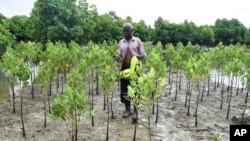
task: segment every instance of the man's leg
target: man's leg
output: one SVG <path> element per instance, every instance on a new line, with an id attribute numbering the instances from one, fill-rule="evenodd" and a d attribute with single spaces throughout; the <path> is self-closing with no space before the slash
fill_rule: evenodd
<path id="1" fill-rule="evenodd" d="M 120 80 L 121 84 L 120 82 L 121 88 L 121 94 L 119 95 L 121 95 L 120 99 L 121 97 L 121 102 L 124 103 L 125 107 L 125 111 L 123 113 L 122 117 L 126 118 L 127 117 L 131 115 L 132 114 L 131 109 L 131 104 L 129 100 L 125 98 L 127 94 L 128 88 L 127 90 L 127 86 L 130 84 L 129 80 L 123 79 Z"/>

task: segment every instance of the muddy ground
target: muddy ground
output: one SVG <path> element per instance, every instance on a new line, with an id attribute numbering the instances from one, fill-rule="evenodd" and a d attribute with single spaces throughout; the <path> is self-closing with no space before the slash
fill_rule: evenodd
<path id="1" fill-rule="evenodd" d="M 183 80 L 180 91 L 178 88 L 178 94 L 176 102 L 175 99 L 175 86 L 174 84 L 170 95 L 169 90 L 169 85 L 164 91 L 161 98 L 159 100 L 159 114 L 158 123 L 155 123 L 156 113 L 152 114 L 151 119 L 151 133 L 152 141 L 211 141 L 214 134 L 219 133 L 222 141 L 229 141 L 229 126 L 232 124 L 241 124 L 241 115 L 243 110 L 246 91 L 240 92 L 236 97 L 236 88 L 233 89 L 233 94 L 229 118 L 226 120 L 226 116 L 228 105 L 226 95 L 228 94 L 226 91 L 223 103 L 223 108 L 220 110 L 221 97 L 220 93 L 222 84 L 214 90 L 214 86 L 211 82 L 210 89 L 210 94 L 206 96 L 207 87 L 202 102 L 199 102 L 198 113 L 198 126 L 195 128 L 195 117 L 194 119 L 195 104 L 197 97 L 197 91 L 193 91 L 192 96 L 190 112 L 190 116 L 187 116 L 187 107 L 184 106 L 186 94 L 186 81 Z M 0 141 L 69 141 L 70 139 L 64 123 L 60 120 L 53 120 L 47 117 L 46 129 L 44 126 L 43 100 L 40 87 L 35 84 L 35 98 L 31 99 L 30 89 L 29 85 L 24 92 L 24 122 L 26 133 L 26 137 L 22 138 L 22 128 L 20 114 L 20 96 L 16 97 L 16 113 L 12 114 L 12 99 L 7 99 L 0 103 L 0 114 L 1 118 L 0 123 Z M 99 88 L 99 95 L 94 95 L 94 106 L 98 111 L 94 118 L 94 125 L 93 127 L 90 120 L 86 120 L 85 114 L 79 123 L 78 140 L 81 141 L 106 141 L 107 121 L 107 108 L 103 111 L 103 96 Z M 131 120 L 131 118 L 122 118 L 123 105 L 120 101 L 118 89 L 115 91 L 113 99 L 113 104 L 114 118 L 110 118 L 109 141 L 132 141 L 134 134 L 134 125 Z M 139 122 L 137 126 L 137 141 L 149 141 L 149 137 L 146 113 L 145 114 L 145 109 L 141 109 Z M 56 95 L 56 83 L 52 83 L 53 87 L 52 95 Z M 246 118 L 249 117 L 249 105 L 246 112 Z M 89 106 L 87 112 L 89 114 Z M 250 124 L 248 120 L 246 124 Z M 62 90 L 59 87 L 59 92 Z"/>

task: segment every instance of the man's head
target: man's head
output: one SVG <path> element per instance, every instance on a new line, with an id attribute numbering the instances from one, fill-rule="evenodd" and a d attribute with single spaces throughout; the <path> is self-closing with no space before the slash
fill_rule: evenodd
<path id="1" fill-rule="evenodd" d="M 123 26 L 123 34 L 126 40 L 127 39 L 131 39 L 132 38 L 133 26 L 131 23 L 125 23 Z"/>

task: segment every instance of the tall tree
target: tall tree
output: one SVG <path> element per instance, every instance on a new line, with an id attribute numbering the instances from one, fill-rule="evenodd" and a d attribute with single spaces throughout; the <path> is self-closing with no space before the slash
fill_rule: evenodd
<path id="1" fill-rule="evenodd" d="M 67 43 L 68 43 L 72 40 L 80 39 L 78 38 L 81 34 L 82 36 L 83 31 L 79 22 L 81 20 L 79 20 L 81 16 L 80 10 L 77 6 L 75 2 L 77 1 L 73 0 L 37 0 L 34 5 L 34 7 L 31 14 L 31 20 L 33 23 L 33 36 L 35 40 L 40 42 L 45 43 L 50 40 L 51 41 L 63 41 Z"/>
<path id="2" fill-rule="evenodd" d="M 161 17 L 157 17 L 159 18 L 155 21 L 155 35 L 154 42 L 158 42 L 159 41 L 164 45 L 165 45 L 169 42 L 168 41 L 166 37 L 168 36 L 168 32 L 167 27 L 169 23 L 169 22 L 165 20 Z"/>
<path id="3" fill-rule="evenodd" d="M 17 43 L 18 42 L 22 41 L 26 41 L 30 40 L 29 33 L 29 26 L 27 25 L 28 23 L 28 17 L 24 16 L 14 16 L 12 17 L 5 22 L 6 26 L 13 35 L 15 35 Z"/>
<path id="4" fill-rule="evenodd" d="M 193 43 L 196 43 L 197 31 L 197 26 L 192 22 L 188 22 L 186 19 L 183 24 L 180 24 L 179 32 L 175 33 L 180 37 L 180 41 L 185 45 L 187 45 L 189 41 Z"/>
<path id="5" fill-rule="evenodd" d="M 246 32 L 244 36 L 244 43 L 249 46 L 250 44 L 250 27 Z"/>
<path id="6" fill-rule="evenodd" d="M 111 11 L 108 12 L 108 13 L 98 16 L 94 30 L 95 34 L 93 36 L 92 40 L 97 43 L 97 42 L 110 41 L 120 41 L 118 40 L 122 38 L 122 30 L 123 20 L 119 17 L 117 16 L 115 12 Z"/>
<path id="7" fill-rule="evenodd" d="M 8 29 L 3 26 L 3 23 L 2 25 L 0 21 L 0 59 L 5 52 L 7 47 L 7 46 L 11 46 L 14 45 L 15 41 L 15 36 L 12 34 L 11 33 Z M 5 21 L 3 20 L 2 20 L 3 22 Z"/>
<path id="8" fill-rule="evenodd" d="M 143 42 L 148 41 L 150 41 L 150 32 L 149 28 L 143 20 L 138 21 L 140 22 L 134 24 L 134 31 L 135 29 L 134 35 L 140 37 L 140 38 Z"/>
<path id="9" fill-rule="evenodd" d="M 240 42 L 238 43 L 243 43 L 244 39 L 244 35 L 247 29 L 246 28 L 241 22 L 236 19 L 234 19 L 228 20 L 224 18 L 225 19 L 217 19 L 215 23 L 214 30 L 213 28 L 215 35 L 215 43 L 218 44 L 219 42 L 223 42 L 223 44 L 228 45 L 232 43 L 234 44 Z"/>
<path id="10" fill-rule="evenodd" d="M 214 36 L 214 32 L 212 28 L 206 25 L 202 26 L 198 27 L 197 31 L 198 29 L 197 35 L 198 33 L 197 39 L 197 43 L 200 45 L 206 45 L 210 46 L 214 44 L 214 39 L 215 41 Z"/>

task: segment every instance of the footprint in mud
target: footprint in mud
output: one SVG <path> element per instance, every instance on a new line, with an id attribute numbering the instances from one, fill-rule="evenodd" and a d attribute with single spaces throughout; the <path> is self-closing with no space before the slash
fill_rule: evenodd
<path id="1" fill-rule="evenodd" d="M 223 127 L 217 124 L 215 124 L 215 127 L 220 129 L 225 130 L 227 129 L 227 127 Z"/>
<path id="2" fill-rule="evenodd" d="M 170 129 L 169 134 L 177 134 L 179 132 L 172 130 L 171 131 Z"/>

